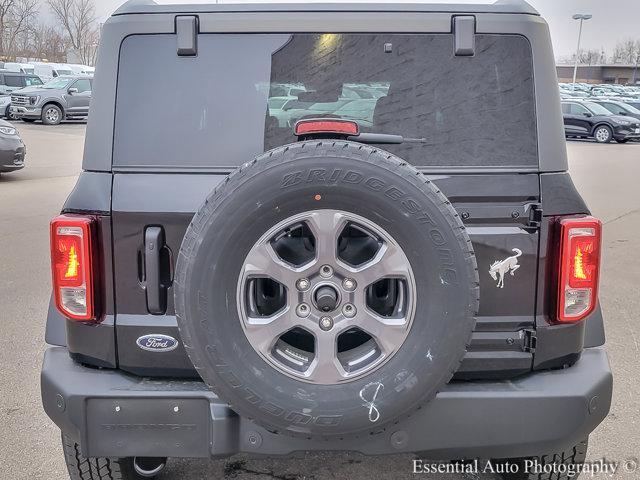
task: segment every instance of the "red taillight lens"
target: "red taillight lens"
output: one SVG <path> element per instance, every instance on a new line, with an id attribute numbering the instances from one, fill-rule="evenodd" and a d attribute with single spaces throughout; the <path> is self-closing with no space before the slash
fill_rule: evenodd
<path id="1" fill-rule="evenodd" d="M 359 135 L 359 127 L 356 122 L 344 120 L 331 120 L 310 119 L 298 121 L 295 126 L 295 136 L 314 134 L 328 133 L 332 134 L 355 135 Z"/>
<path id="2" fill-rule="evenodd" d="M 93 268 L 93 231 L 95 227 L 95 218 L 76 215 L 60 215 L 51 221 L 51 251 L 53 290 L 57 307 L 63 315 L 76 320 L 91 320 L 95 318 Z"/>
<path id="3" fill-rule="evenodd" d="M 600 264 L 601 228 L 601 222 L 593 217 L 584 217 L 582 218 L 568 218 L 560 220 L 560 244 L 558 306 L 557 318 L 559 322 L 568 323 L 576 322 L 584 318 L 592 312 L 596 305 L 597 299 Z"/>

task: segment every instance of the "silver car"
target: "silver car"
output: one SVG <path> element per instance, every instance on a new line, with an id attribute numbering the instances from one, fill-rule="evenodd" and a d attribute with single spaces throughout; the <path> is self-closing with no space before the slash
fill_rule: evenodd
<path id="1" fill-rule="evenodd" d="M 89 76 L 63 76 L 52 80 L 41 86 L 20 89 L 12 93 L 10 112 L 13 117 L 28 122 L 39 120 L 48 125 L 56 125 L 67 119 L 87 119 L 89 112 L 89 107 L 91 99 L 93 78 Z"/>

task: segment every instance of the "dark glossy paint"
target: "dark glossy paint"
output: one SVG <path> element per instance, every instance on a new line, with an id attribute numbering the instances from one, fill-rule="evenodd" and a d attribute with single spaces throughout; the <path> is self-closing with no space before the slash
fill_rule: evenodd
<path id="1" fill-rule="evenodd" d="M 579 214 L 585 214 L 589 213 L 589 209 L 577 190 L 570 176 L 566 171 L 558 173 L 540 174 L 540 181 L 542 209 L 544 216 L 553 216 Z"/>
<path id="2" fill-rule="evenodd" d="M 461 368 L 461 377 L 470 378 L 500 375 L 507 376 L 525 372 L 531 369 L 532 355 L 528 350 L 525 329 L 533 329 L 538 243 L 537 230 L 528 226 L 531 207 L 539 202 L 539 185 L 538 174 L 524 175 L 455 175 L 430 177 L 452 201 L 464 219 L 475 248 L 480 272 L 481 298 L 477 330 L 481 333 L 472 339 L 472 347 Z M 134 373 L 148 375 L 195 375 L 181 347 L 167 354 L 148 352 L 135 348 L 135 339 L 147 333 L 162 333 L 179 338 L 175 322 L 172 287 L 168 288 L 166 315 L 150 315 L 147 310 L 147 300 L 138 258 L 143 247 L 145 228 L 151 225 L 162 225 L 167 245 L 174 263 L 184 234 L 193 214 L 216 185 L 224 179 L 223 175 L 173 174 L 114 174 L 112 214 L 117 308 L 118 355 L 121 368 Z M 512 248 L 518 248 L 524 253 L 519 259 L 521 268 L 515 276 L 508 276 L 504 289 L 498 288 L 488 272 L 491 263 L 513 255 Z"/>
<path id="3" fill-rule="evenodd" d="M 111 196 L 112 174 L 105 172 L 93 172 L 83 171 L 78 178 L 75 186 L 67 198 L 63 207 L 63 212 L 68 213 L 84 213 L 86 212 L 109 215 L 111 212 Z"/>
<path id="4" fill-rule="evenodd" d="M 119 57 L 117 50 L 104 47 L 99 55 L 103 74 L 96 79 L 94 109 L 99 114 L 90 120 L 84 166 L 86 170 L 65 206 L 66 211 L 111 213 L 112 242 L 103 246 L 107 256 L 112 254 L 112 271 L 105 271 L 105 286 L 117 300 L 114 320 L 119 340 L 133 339 L 133 343 L 118 341 L 118 355 L 121 366 L 133 372 L 148 374 L 164 374 L 155 357 L 135 347 L 135 339 L 149 333 L 162 333 L 179 338 L 174 322 L 173 292 L 169 282 L 164 316 L 149 314 L 144 264 L 140 261 L 146 227 L 159 225 L 162 229 L 171 260 L 166 275 L 170 278 L 186 227 L 205 197 L 228 174 L 228 169 L 217 174 L 195 174 L 186 169 L 155 169 L 139 175 L 118 170 L 111 177 L 115 98 Z M 546 290 L 547 285 L 538 286 L 540 232 L 538 228 L 541 196 L 539 176 L 514 167 L 501 169 L 499 174 L 482 166 L 475 175 L 464 174 L 431 176 L 457 208 L 469 230 L 477 255 L 480 278 L 481 300 L 475 335 L 461 369 L 473 375 L 529 371 L 533 362 L 535 320 L 538 309 L 535 291 Z M 536 53 L 533 59 L 534 83 L 538 86 L 556 74 L 546 68 L 551 64 L 547 27 L 532 16 L 503 17 L 479 13 L 475 16 L 477 33 L 523 35 Z M 538 95 L 536 101 L 539 164 L 539 171 L 561 171 L 567 168 L 556 124 L 559 114 L 557 95 Z M 122 45 L 122 40 L 133 33 L 175 34 L 175 17 L 158 13 L 153 19 L 142 16 L 138 19 L 123 17 L 111 20 L 104 30 L 105 45 Z M 411 7 L 425 12 L 421 28 L 415 28 L 402 12 L 393 18 L 377 13 L 368 13 L 372 22 L 385 18 L 385 26 L 377 24 L 375 31 L 401 33 L 406 31 L 451 34 L 451 15 L 426 13 L 427 7 Z M 513 247 L 522 250 L 519 272 L 506 278 L 505 288 L 499 289 L 488 273 L 489 264 L 513 254 Z M 260 32 L 283 32 L 275 22 L 264 28 L 264 13 L 233 7 L 233 13 L 225 13 L 225 20 L 238 20 L 245 30 L 251 25 L 261 25 Z M 313 14 L 287 11 L 278 16 L 288 26 L 295 15 L 300 32 L 318 32 L 323 20 L 313 6 Z M 338 22 L 334 31 L 353 31 L 354 5 L 337 15 L 331 13 L 335 8 L 317 7 Z M 199 33 L 233 32 L 233 26 L 220 30 L 220 14 L 203 13 L 199 17 Z M 173 359 L 163 367 L 185 373 L 191 368 L 183 353 L 180 361 Z M 572 210 L 581 203 L 575 190 L 568 190 L 565 210 Z M 91 335 L 100 330 L 79 324 L 72 330 Z M 166 354 L 181 354 L 178 348 Z M 106 316 L 102 324 L 110 325 Z M 182 58 L 188 62 L 196 58 Z"/>
<path id="5" fill-rule="evenodd" d="M 468 228 L 478 259 L 481 294 L 480 309 L 472 342 L 456 378 L 484 378 L 509 377 L 529 371 L 533 366 L 554 366 L 573 361 L 582 347 L 584 328 L 582 324 L 561 328 L 551 325 L 548 288 L 537 288 L 538 275 L 546 275 L 547 247 L 542 244 L 538 260 L 538 236 L 549 236 L 547 215 L 589 213 L 567 173 L 540 175 L 447 175 L 430 177 L 454 203 Z M 113 264 L 116 279 L 117 316 L 105 323 L 106 328 L 115 325 L 118 342 L 119 367 L 138 375 L 192 377 L 196 374 L 182 346 L 171 352 L 146 352 L 136 347 L 136 339 L 149 333 L 164 334 L 179 338 L 174 312 L 172 288 L 167 289 L 167 315 L 148 314 L 145 288 L 142 281 L 138 256 L 143 247 L 145 226 L 162 225 L 173 264 L 185 231 L 194 212 L 213 188 L 224 179 L 224 175 L 172 174 L 114 174 L 113 179 Z M 110 203 L 112 174 L 84 172 L 64 207 L 66 211 L 99 211 Z M 77 356 L 87 363 L 104 364 L 112 361 L 114 356 L 92 348 L 92 337 L 109 340 L 109 328 L 97 329 L 90 325 L 75 324 L 66 332 Z M 499 289 L 488 273 L 489 264 L 512 254 L 511 248 L 519 248 L 524 254 L 519 259 L 521 268 L 516 275 L 507 277 L 504 289 Z M 530 226 L 532 208 L 541 201 L 545 218 L 541 232 Z M 593 322 L 596 340 L 602 324 Z M 535 346 L 532 337 L 536 331 L 542 333 Z M 54 315 L 50 315 L 50 322 L 60 321 Z M 104 275 L 112 277 L 108 267 Z"/>

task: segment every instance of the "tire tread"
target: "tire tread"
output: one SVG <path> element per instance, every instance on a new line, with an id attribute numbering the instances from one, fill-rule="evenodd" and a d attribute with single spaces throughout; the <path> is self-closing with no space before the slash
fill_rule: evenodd
<path id="1" fill-rule="evenodd" d="M 588 439 L 580 441 L 577 445 L 565 450 L 536 457 L 530 457 L 518 459 L 500 460 L 501 461 L 508 461 L 519 465 L 519 472 L 511 474 L 502 474 L 503 480 L 577 480 L 578 476 L 571 477 L 564 473 L 546 473 L 524 472 L 524 460 L 535 460 L 542 465 L 582 465 L 585 461 L 588 448 Z"/>
<path id="2" fill-rule="evenodd" d="M 103 457 L 93 458 L 87 458 L 82 456 L 79 445 L 66 435 L 62 433 L 62 445 L 69 476 L 71 480 L 139 480 L 141 477 L 134 471 L 132 459 L 128 458 L 107 458 Z"/>

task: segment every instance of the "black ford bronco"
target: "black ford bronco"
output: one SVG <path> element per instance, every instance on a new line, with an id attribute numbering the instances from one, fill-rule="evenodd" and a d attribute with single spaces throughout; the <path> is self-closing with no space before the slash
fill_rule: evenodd
<path id="1" fill-rule="evenodd" d="M 590 213 L 568 175 L 559 93 L 547 24 L 524 2 L 502 1 L 489 5 L 360 4 L 212 5 L 174 6 L 136 0 L 120 8 L 104 26 L 81 176 L 51 228 L 53 292 L 47 323 L 42 392 L 44 410 L 59 427 L 71 479 L 129 479 L 155 476 L 169 457 L 222 457 L 236 454 L 287 455 L 297 451 L 340 450 L 375 455 L 409 451 L 438 460 L 483 458 L 524 467 L 504 472 L 505 478 L 546 479 L 551 466 L 562 480 L 584 462 L 588 436 L 609 413 L 613 381 L 605 351 L 603 321 L 598 302 L 601 225 Z"/>

